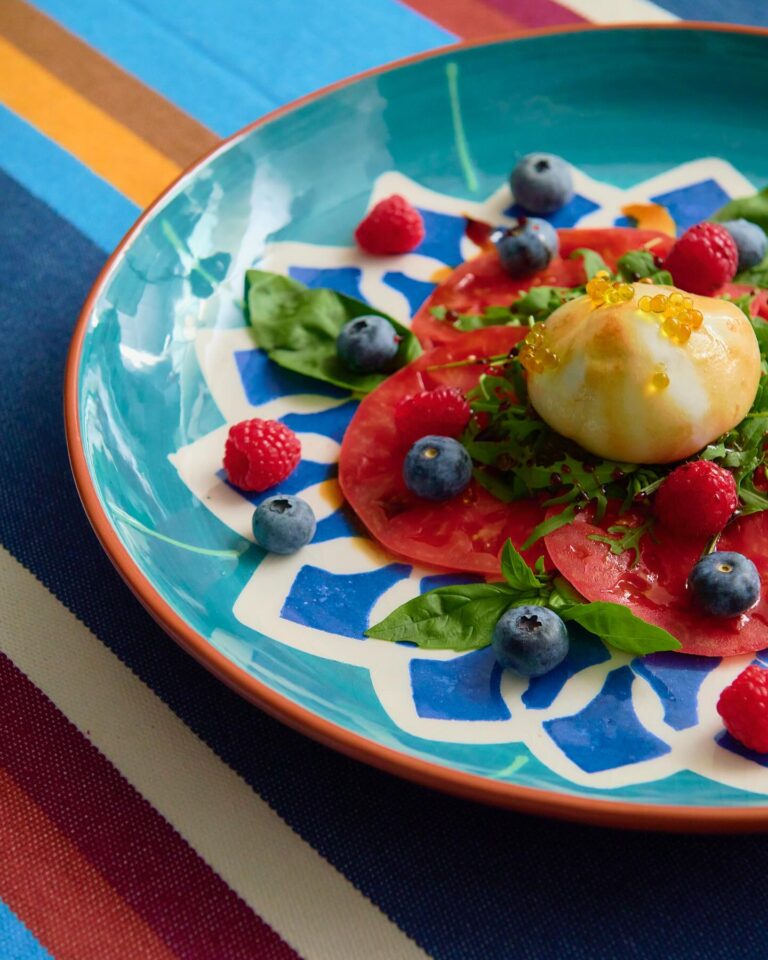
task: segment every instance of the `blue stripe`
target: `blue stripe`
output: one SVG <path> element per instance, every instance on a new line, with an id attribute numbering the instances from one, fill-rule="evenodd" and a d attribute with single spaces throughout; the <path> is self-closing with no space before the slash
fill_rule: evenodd
<path id="1" fill-rule="evenodd" d="M 104 258 L 101 250 L 9 178 L 0 173 L 0 263 L 6 264 L 0 289 L 0 540 L 65 604 L 291 825 L 437 960 L 508 960 L 512 957 L 584 960 L 614 957 L 727 960 L 745 960 L 765 954 L 759 895 L 768 869 L 768 838 L 759 836 L 695 838 L 600 831 L 533 819 L 456 800 L 392 778 L 319 746 L 266 716 L 220 684 L 171 642 L 135 600 L 105 558 L 85 518 L 70 477 L 60 420 L 58 415 L 64 358 L 75 315 Z"/>
<path id="2" fill-rule="evenodd" d="M 662 0 L 660 6 L 683 19 L 760 26 L 768 26 L 768 6 L 764 0 L 708 0 Z"/>
<path id="3" fill-rule="evenodd" d="M 72 156 L 0 104 L 0 166 L 29 190 L 75 226 L 92 241 L 104 249 L 111 250 L 136 219 L 140 211 L 134 204 Z"/>
<path id="4" fill-rule="evenodd" d="M 2 900 L 0 900 L 0 957 L 4 960 L 52 960 L 51 956 Z"/>
<path id="5" fill-rule="evenodd" d="M 427 50 L 454 40 L 454 36 L 395 0 L 281 0 L 277 6 L 270 0 L 217 0 L 163 0 L 162 4 L 127 0 L 37 0 L 35 5 L 219 134 L 229 134 L 277 106 L 348 75 L 409 54 Z"/>

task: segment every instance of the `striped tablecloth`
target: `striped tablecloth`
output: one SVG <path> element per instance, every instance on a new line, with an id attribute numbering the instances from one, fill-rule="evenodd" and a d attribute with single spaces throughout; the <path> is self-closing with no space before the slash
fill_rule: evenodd
<path id="1" fill-rule="evenodd" d="M 307 960 L 495 960 L 499 958 L 753 958 L 767 955 L 761 920 L 768 838 L 697 838 L 625 835 L 515 816 L 444 797 L 359 765 L 284 728 L 220 685 L 167 638 L 133 599 L 102 553 L 81 509 L 69 474 L 60 411 L 64 358 L 76 315 L 105 257 L 140 211 L 180 170 L 219 139 L 278 105 L 351 73 L 462 38 L 582 21 L 667 20 L 683 17 L 768 25 L 765 0 L 666 0 L 662 6 L 640 0 L 220 0 L 0 0 L 0 825 L 0 958 L 78 960 L 226 960 L 303 957 Z"/>

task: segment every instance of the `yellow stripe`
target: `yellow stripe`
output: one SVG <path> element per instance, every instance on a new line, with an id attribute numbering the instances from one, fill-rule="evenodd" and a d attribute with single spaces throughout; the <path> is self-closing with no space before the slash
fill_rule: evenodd
<path id="1" fill-rule="evenodd" d="M 142 208 L 146 206 L 180 173 L 180 167 L 156 150 L 135 134 L 67 86 L 0 36 L 0 101 L 65 149 Z"/>

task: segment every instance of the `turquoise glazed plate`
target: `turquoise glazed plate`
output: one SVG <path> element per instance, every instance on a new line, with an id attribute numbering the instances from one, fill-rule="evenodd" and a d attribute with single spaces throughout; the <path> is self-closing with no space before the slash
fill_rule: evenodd
<path id="1" fill-rule="evenodd" d="M 282 371 L 268 362 L 242 319 L 244 273 L 251 266 L 283 272 L 311 286 L 328 286 L 364 299 L 407 323 L 442 271 L 478 251 L 465 233 L 465 215 L 502 225 L 515 213 L 505 179 L 516 158 L 534 149 L 559 153 L 572 163 L 577 196 L 551 219 L 556 226 L 621 224 L 623 206 L 634 201 L 665 204 L 681 229 L 709 215 L 731 197 L 752 192 L 768 178 L 768 133 L 761 99 L 744 94 L 763 87 L 768 41 L 762 32 L 693 28 L 615 28 L 560 32 L 445 50 L 360 77 L 280 110 L 232 138 L 186 174 L 142 217 L 107 264 L 85 307 L 72 345 L 67 378 L 67 431 L 75 474 L 86 509 L 106 549 L 140 599 L 179 642 L 227 683 L 270 712 L 313 737 L 382 768 L 458 794 L 515 808 L 607 824 L 686 829 L 742 829 L 768 826 L 768 759 L 744 752 L 724 734 L 715 709 L 718 694 L 752 658 L 723 660 L 667 655 L 636 659 L 592 643 L 574 644 L 565 664 L 531 683 L 500 672 L 489 649 L 467 654 L 425 651 L 362 637 L 367 626 L 418 592 L 457 579 L 438 570 L 417 568 L 385 553 L 365 537 L 341 501 L 336 479 L 339 444 L 356 404 L 347 394 Z M 300 493 L 314 506 L 319 526 L 314 542 L 293 557 L 266 556 L 251 540 L 250 518 L 258 496 L 247 497 L 225 483 L 220 462 L 229 424 L 254 416 L 280 419 L 297 432 L 303 444 L 303 462 L 280 491 Z M 428 234 L 416 252 L 403 257 L 365 257 L 351 243 L 352 230 L 373 201 L 397 191 L 422 209 Z"/>

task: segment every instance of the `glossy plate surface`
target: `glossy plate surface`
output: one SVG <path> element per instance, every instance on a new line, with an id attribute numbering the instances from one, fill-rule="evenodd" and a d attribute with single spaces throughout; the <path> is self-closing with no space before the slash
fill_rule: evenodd
<path id="1" fill-rule="evenodd" d="M 635 660 L 594 643 L 577 643 L 562 668 L 530 684 L 500 673 L 488 650 L 457 656 L 362 639 L 365 626 L 420 590 L 457 579 L 391 558 L 365 538 L 341 504 L 335 477 L 338 444 L 355 405 L 347 396 L 272 367 L 258 349 L 242 317 L 243 274 L 252 264 L 362 297 L 407 322 L 441 271 L 476 251 L 464 234 L 464 214 L 501 224 L 515 213 L 505 180 L 515 158 L 534 149 L 557 152 L 573 163 L 577 196 L 551 220 L 561 226 L 622 223 L 622 207 L 631 202 L 663 202 L 682 228 L 712 213 L 731 196 L 751 192 L 767 177 L 768 137 L 760 98 L 744 95 L 762 87 L 768 41 L 762 33 L 707 29 L 624 28 L 556 33 L 450 50 L 397 65 L 309 98 L 247 129 L 182 177 L 143 217 L 107 265 L 84 309 L 72 347 L 67 378 L 67 431 L 75 474 L 87 511 L 112 559 L 151 612 L 193 654 L 244 695 L 314 737 L 391 771 L 477 799 L 600 823 L 686 829 L 755 828 L 768 824 L 768 760 L 747 754 L 723 736 L 714 707 L 719 691 L 750 661 L 658 656 Z M 281 490 L 302 493 L 315 507 L 319 522 L 314 543 L 292 558 L 265 557 L 252 541 L 249 526 L 254 502 L 224 483 L 219 466 L 228 425 L 249 416 L 281 418 L 301 436 L 305 460 Z M 428 237 L 415 253 L 401 258 L 365 258 L 349 244 L 352 231 L 371 201 L 394 192 L 403 193 L 424 211 Z"/>

